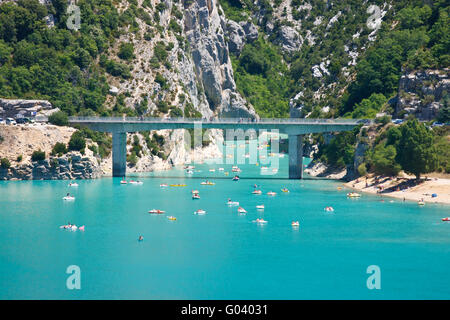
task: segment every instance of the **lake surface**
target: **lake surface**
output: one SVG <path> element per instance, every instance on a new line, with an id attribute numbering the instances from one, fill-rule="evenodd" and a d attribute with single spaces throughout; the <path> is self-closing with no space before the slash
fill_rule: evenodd
<path id="1" fill-rule="evenodd" d="M 365 194 L 360 199 L 347 199 L 347 189 L 337 190 L 341 182 L 309 179 L 300 181 L 287 180 L 287 156 L 280 159 L 280 172 L 274 176 L 260 176 L 260 165 L 239 165 L 243 170 L 240 181 L 232 182 L 231 165 L 209 164 L 196 165 L 195 177 L 203 176 L 216 183 L 213 187 L 200 185 L 202 179 L 188 178 L 182 168 L 138 176 L 144 185 L 121 185 L 119 178 L 78 181 L 79 188 L 68 188 L 68 181 L 0 181 L 0 299 L 450 299 L 450 283 L 448 273 L 450 262 L 450 223 L 441 222 L 441 218 L 450 216 L 449 206 L 434 204 L 419 207 L 415 202 L 404 202 Z M 66 288 L 67 268 L 75 264 L 81 269 L 81 290 L 70 290 Z M 381 272 L 381 290 L 368 290 L 366 282 L 370 275 L 366 271 L 369 265 L 378 265 Z M 239 215 L 236 208 L 225 205 L 228 198 L 238 202 L 249 212 L 245 215 Z M 86 226 L 86 230 L 73 232 L 59 228 L 68 222 Z M 162 183 L 186 183 L 186 187 L 159 188 Z M 68 191 L 77 198 L 73 203 L 61 200 Z M 191 200 L 191 189 L 200 190 L 201 200 Z M 251 195 L 254 183 L 261 186 L 262 195 Z M 167 214 L 153 215 L 146 213 L 153 208 L 165 210 Z M 262 226 L 251 221 L 262 217 L 269 222 Z M 196 209 L 204 209 L 208 214 L 200 216 L 192 214 Z M 210 172 L 210 168 L 224 167 L 229 176 L 220 171 Z M 293 228 L 290 223 L 295 220 L 300 220 L 300 228 Z M 334 206 L 334 214 L 324 211 L 325 206 Z M 255 205 L 265 204 L 265 211 L 257 211 Z M 267 191 L 278 192 L 274 197 L 266 196 Z M 176 216 L 177 221 L 168 221 L 168 215 Z M 139 235 L 144 235 L 144 242 L 137 241 Z M 280 192 L 286 186 L 290 193 Z"/>

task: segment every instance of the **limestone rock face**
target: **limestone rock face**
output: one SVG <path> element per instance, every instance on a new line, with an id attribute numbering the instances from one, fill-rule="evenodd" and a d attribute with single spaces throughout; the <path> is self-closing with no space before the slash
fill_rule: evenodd
<path id="1" fill-rule="evenodd" d="M 444 105 L 443 97 L 445 97 L 450 87 L 449 69 L 442 70 L 432 70 L 416 71 L 403 74 L 399 83 L 399 90 L 395 112 L 397 117 L 403 117 L 408 114 L 413 114 L 418 118 L 422 120 L 430 120 L 434 118 L 438 115 L 439 111 Z"/>
<path id="2" fill-rule="evenodd" d="M 185 25 L 186 35 L 191 49 L 195 72 L 196 76 L 203 87 L 210 109 L 220 117 L 223 116 L 241 116 L 254 118 L 256 116 L 252 107 L 248 106 L 245 101 L 236 90 L 228 47 L 224 36 L 225 34 L 222 26 L 221 19 L 218 13 L 217 0 L 198 0 L 185 9 Z M 237 50 L 242 47 L 240 36 L 244 37 L 245 33 L 240 25 L 236 23 L 231 23 L 231 28 L 236 31 L 235 42 L 231 42 L 231 47 Z"/>
<path id="3" fill-rule="evenodd" d="M 228 40 L 228 46 L 229 52 L 239 55 L 243 48 L 245 43 L 249 43 L 255 41 L 258 37 L 258 30 L 256 26 L 250 22 L 242 22 L 238 23 L 232 20 L 222 19 L 222 26 L 226 33 Z"/>
<path id="4" fill-rule="evenodd" d="M 281 26 L 276 39 L 275 42 L 280 45 L 283 49 L 289 52 L 297 51 L 301 47 L 303 43 L 303 39 L 299 33 L 292 27 L 286 26 Z"/>
<path id="5" fill-rule="evenodd" d="M 51 157 L 45 160 L 26 163 L 6 169 L 0 167 L 0 180 L 59 180 L 92 179 L 101 177 L 102 173 L 101 169 L 96 159 L 88 156 L 82 156 L 77 152 L 72 152 L 60 157 Z"/>

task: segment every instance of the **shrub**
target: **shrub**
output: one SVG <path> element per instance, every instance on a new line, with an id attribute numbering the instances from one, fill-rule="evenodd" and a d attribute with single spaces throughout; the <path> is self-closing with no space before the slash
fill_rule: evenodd
<path id="1" fill-rule="evenodd" d="M 357 170 L 360 176 L 365 176 L 367 174 L 367 170 L 366 165 L 365 163 L 361 163 L 358 167 Z"/>
<path id="2" fill-rule="evenodd" d="M 0 163 L 0 167 L 6 169 L 10 167 L 10 162 L 9 160 L 5 158 L 1 158 Z"/>
<path id="3" fill-rule="evenodd" d="M 59 126 L 67 126 L 68 124 L 68 117 L 66 113 L 62 111 L 58 111 L 52 114 L 48 117 L 48 121 L 52 124 Z"/>
<path id="4" fill-rule="evenodd" d="M 82 131 L 77 131 L 73 133 L 70 139 L 68 144 L 68 148 L 69 150 L 78 151 L 84 150 L 86 143 L 84 135 L 80 132 Z"/>
<path id="5" fill-rule="evenodd" d="M 67 148 L 65 144 L 60 142 L 57 142 L 52 149 L 52 150 L 51 154 L 61 156 L 63 154 L 67 153 Z"/>
<path id="6" fill-rule="evenodd" d="M 17 162 L 21 162 L 23 158 L 23 156 L 22 155 L 18 155 L 16 160 Z"/>
<path id="7" fill-rule="evenodd" d="M 33 152 L 31 157 L 32 161 L 38 161 L 45 160 L 45 158 L 46 156 L 44 151 L 38 150 Z"/>
<path id="8" fill-rule="evenodd" d="M 122 43 L 120 46 L 119 52 L 118 54 L 119 58 L 123 59 L 124 60 L 130 61 L 135 57 L 134 52 L 134 47 L 132 43 Z"/>

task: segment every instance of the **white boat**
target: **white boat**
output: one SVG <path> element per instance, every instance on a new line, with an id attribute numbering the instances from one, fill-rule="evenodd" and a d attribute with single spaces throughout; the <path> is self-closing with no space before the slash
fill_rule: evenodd
<path id="1" fill-rule="evenodd" d="M 299 227 L 300 223 L 299 225 L 299 221 L 294 221 L 290 224 L 294 227 Z"/>
<path id="2" fill-rule="evenodd" d="M 166 212 L 158 209 L 151 209 L 153 210 L 149 210 L 148 213 L 155 214 L 162 214 Z"/>
<path id="3" fill-rule="evenodd" d="M 256 208 L 259 209 L 263 209 L 261 210 L 265 209 L 265 206 L 263 205 L 257 205 Z"/>
<path id="4" fill-rule="evenodd" d="M 142 185 L 143 183 L 143 182 L 138 180 L 136 181 L 133 180 L 129 181 L 129 184 Z"/>
<path id="5" fill-rule="evenodd" d="M 67 186 L 72 187 L 76 187 L 80 186 L 76 183 L 71 183 L 73 182 L 69 183 L 69 185 Z"/>
<path id="6" fill-rule="evenodd" d="M 220 168 L 217 170 L 221 171 L 224 171 L 224 168 Z"/>
<path id="7" fill-rule="evenodd" d="M 207 181 L 203 181 L 202 183 L 201 181 L 201 185 L 215 185 L 215 183 L 213 182 Z"/>
<path id="8" fill-rule="evenodd" d="M 254 222 L 260 224 L 264 224 L 268 222 L 268 221 L 265 220 L 261 218 L 262 219 L 258 218 L 257 219 L 252 222 Z"/>
<path id="9" fill-rule="evenodd" d="M 67 196 L 63 197 L 63 200 L 70 201 L 76 200 L 75 199 L 75 197 L 71 196 Z"/>
<path id="10" fill-rule="evenodd" d="M 239 212 L 237 213 L 247 213 L 247 212 L 244 208 L 240 207 L 239 207 L 237 211 Z"/>
<path id="11" fill-rule="evenodd" d="M 163 187 L 168 187 L 168 184 L 160 184 L 161 189 Z"/>
<path id="12" fill-rule="evenodd" d="M 215 172 L 215 169 L 209 169 L 209 172 Z"/>
<path id="13" fill-rule="evenodd" d="M 194 214 L 201 215 L 207 214 L 206 213 L 206 211 L 204 210 L 200 209 L 196 211 L 195 210 Z"/>
<path id="14" fill-rule="evenodd" d="M 274 196 L 277 194 L 274 192 L 270 191 L 266 194 L 270 196 Z"/>
<path id="15" fill-rule="evenodd" d="M 230 206 L 238 206 L 239 204 L 239 202 L 235 201 L 228 200 L 227 204 Z"/>
<path id="16" fill-rule="evenodd" d="M 423 201 L 418 201 L 418 205 L 421 206 L 425 205 L 425 202 Z"/>
<path id="17" fill-rule="evenodd" d="M 251 193 L 253 194 L 257 194 L 258 195 L 262 194 L 262 191 L 260 190 L 255 190 Z"/>
<path id="18" fill-rule="evenodd" d="M 327 208 L 326 206 L 324 210 L 328 212 L 334 212 L 334 211 L 333 207 L 327 206 Z"/>
<path id="19" fill-rule="evenodd" d="M 121 179 L 120 184 L 126 184 L 129 183 L 125 180 L 122 180 Z"/>

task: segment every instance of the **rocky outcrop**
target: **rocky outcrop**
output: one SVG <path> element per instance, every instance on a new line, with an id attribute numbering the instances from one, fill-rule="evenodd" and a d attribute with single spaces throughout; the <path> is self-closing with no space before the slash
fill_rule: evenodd
<path id="1" fill-rule="evenodd" d="M 222 19 L 222 26 L 226 33 L 229 52 L 239 55 L 243 48 L 246 43 L 250 43 L 254 41 L 258 38 L 258 29 L 253 23 L 249 22 L 242 22 L 242 21 L 238 23 L 232 20 L 228 20 Z"/>
<path id="2" fill-rule="evenodd" d="M 442 70 L 429 70 L 409 72 L 402 75 L 399 84 L 399 90 L 395 112 L 395 117 L 402 118 L 406 115 L 411 114 L 415 115 L 418 119 L 425 120 L 430 120 L 434 118 L 438 115 L 439 111 L 444 105 L 443 99 L 446 95 L 450 86 L 449 68 Z"/>
<path id="3" fill-rule="evenodd" d="M 240 95 L 237 91 L 227 45 L 225 41 L 225 36 L 220 17 L 218 13 L 217 0 L 199 0 L 189 5 L 185 10 L 185 24 L 186 36 L 189 43 L 196 74 L 203 88 L 210 108 L 214 113 L 221 117 L 256 117 L 255 112 Z"/>
<path id="4" fill-rule="evenodd" d="M 77 152 L 72 152 L 60 157 L 51 157 L 45 160 L 22 164 L 7 169 L 3 168 L 0 168 L 0 180 L 61 180 L 84 179 L 100 178 L 103 172 L 97 162 L 91 158 L 83 156 Z"/>
<path id="5" fill-rule="evenodd" d="M 18 114 L 22 114 L 25 116 L 29 116 L 33 114 L 41 113 L 47 115 L 50 111 L 50 113 L 59 110 L 59 109 L 54 108 L 50 102 L 46 100 L 34 100 L 12 99 L 4 99 L 0 98 L 0 114 L 3 113 L 7 117 L 14 117 Z"/>
<path id="6" fill-rule="evenodd" d="M 274 42 L 282 47 L 282 49 L 289 52 L 298 51 L 301 47 L 303 43 L 303 39 L 301 35 L 292 27 L 288 26 L 281 26 L 278 32 L 277 38 L 276 38 Z"/>

